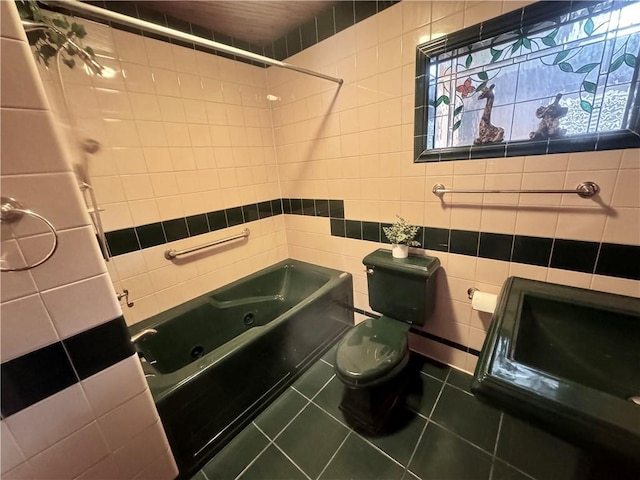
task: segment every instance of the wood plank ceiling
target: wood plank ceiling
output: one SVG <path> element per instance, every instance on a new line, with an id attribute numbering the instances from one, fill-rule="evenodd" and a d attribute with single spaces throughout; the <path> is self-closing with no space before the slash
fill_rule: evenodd
<path id="1" fill-rule="evenodd" d="M 232 37 L 237 38 L 258 46 L 263 46 L 272 42 L 284 35 L 294 28 L 308 21 L 325 9 L 336 3 L 336 1 L 318 1 L 314 0 L 296 1 L 266 0 L 242 1 L 204 1 L 155 0 L 144 2 L 144 6 L 174 17 Z"/>

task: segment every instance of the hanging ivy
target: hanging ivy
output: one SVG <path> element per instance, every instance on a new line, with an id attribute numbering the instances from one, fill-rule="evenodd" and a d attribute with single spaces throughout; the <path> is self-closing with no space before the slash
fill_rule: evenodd
<path id="1" fill-rule="evenodd" d="M 70 22 L 62 15 L 45 14 L 34 0 L 17 0 L 16 3 L 21 19 L 46 24 L 52 28 L 35 30 L 27 33 L 28 42 L 34 49 L 37 60 L 48 67 L 50 60 L 60 53 L 62 62 L 70 68 L 74 68 L 75 64 L 74 56 L 78 54 L 78 50 L 69 44 L 69 39 L 78 45 L 82 44 L 81 40 L 87 36 L 86 28 L 82 24 L 75 22 Z M 95 59 L 95 54 L 92 48 L 87 46 L 82 48 L 91 58 Z"/>

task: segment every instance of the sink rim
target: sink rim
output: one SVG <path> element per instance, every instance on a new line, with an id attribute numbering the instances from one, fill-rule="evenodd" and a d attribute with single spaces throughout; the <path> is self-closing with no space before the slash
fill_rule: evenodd
<path id="1" fill-rule="evenodd" d="M 498 401 L 509 397 L 522 405 L 522 410 L 529 410 L 533 416 L 541 417 L 545 415 L 572 422 L 573 426 L 597 431 L 601 437 L 617 442 L 626 442 L 626 447 L 640 449 L 640 407 L 627 400 L 589 386 L 519 362 L 513 358 L 519 329 L 518 318 L 526 294 L 543 297 L 558 301 L 571 301 L 586 306 L 608 309 L 640 318 L 640 299 L 516 277 L 509 277 L 502 288 L 491 324 L 475 372 L 472 390 L 481 397 L 485 397 Z M 534 388 L 531 383 L 532 378 L 538 380 Z"/>

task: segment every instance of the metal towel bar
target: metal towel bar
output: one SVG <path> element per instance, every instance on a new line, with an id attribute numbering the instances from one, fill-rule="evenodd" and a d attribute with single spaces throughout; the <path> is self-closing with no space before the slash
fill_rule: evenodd
<path id="1" fill-rule="evenodd" d="M 171 260 L 179 256 L 187 254 L 201 250 L 209 247 L 214 246 L 234 240 L 247 237 L 250 235 L 250 231 L 247 227 L 239 234 L 231 236 L 221 239 L 199 246 L 177 251 L 174 249 L 170 249 L 165 251 L 164 255 L 167 260 Z"/>
<path id="2" fill-rule="evenodd" d="M 442 184 L 435 184 L 432 191 L 436 196 L 442 197 L 447 193 L 526 193 L 531 193 L 544 194 L 549 193 L 564 194 L 576 194 L 583 198 L 589 198 L 599 193 L 600 189 L 596 183 L 588 181 L 581 183 L 573 190 L 520 190 L 472 190 L 462 189 L 458 190 L 454 189 L 448 189 Z"/>

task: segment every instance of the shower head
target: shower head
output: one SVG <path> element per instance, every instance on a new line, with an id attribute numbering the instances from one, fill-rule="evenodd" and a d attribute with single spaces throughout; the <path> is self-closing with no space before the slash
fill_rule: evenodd
<path id="1" fill-rule="evenodd" d="M 68 38 L 63 46 L 69 51 L 73 50 L 89 69 L 96 75 L 101 75 L 104 69 L 105 68 L 94 59 L 89 54 L 70 38 Z M 46 24 L 46 23 L 23 19 L 21 22 L 25 32 L 29 32 L 39 30 L 45 30 L 49 29 L 65 37 L 67 36 L 54 26 Z"/>
<path id="2" fill-rule="evenodd" d="M 101 144 L 96 140 L 87 138 L 81 144 L 84 151 L 88 153 L 93 154 L 99 151 L 101 147 Z"/>

